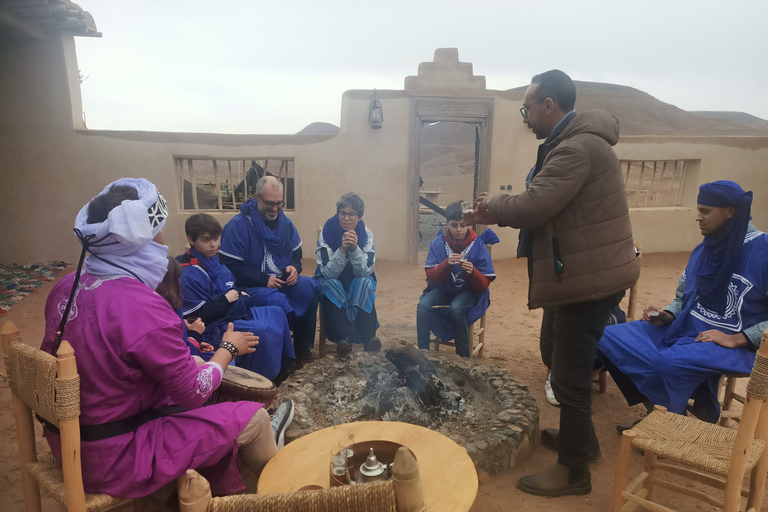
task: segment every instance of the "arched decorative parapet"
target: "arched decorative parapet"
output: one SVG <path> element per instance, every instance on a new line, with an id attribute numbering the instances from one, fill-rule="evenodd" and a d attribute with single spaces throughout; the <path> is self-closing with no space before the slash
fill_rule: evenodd
<path id="1" fill-rule="evenodd" d="M 458 88 L 481 89 L 486 89 L 486 77 L 473 75 L 473 63 L 458 62 L 458 48 L 440 48 L 435 51 L 433 62 L 422 62 L 418 68 L 418 75 L 405 77 L 405 90 Z"/>

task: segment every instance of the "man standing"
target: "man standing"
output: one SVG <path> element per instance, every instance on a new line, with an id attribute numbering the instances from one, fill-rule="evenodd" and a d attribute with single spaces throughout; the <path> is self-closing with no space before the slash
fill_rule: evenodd
<path id="1" fill-rule="evenodd" d="M 588 460 L 599 458 L 600 450 L 591 419 L 591 383 L 597 345 L 612 309 L 639 277 L 639 266 L 634 249 L 623 177 L 618 159 L 612 149 L 619 139 L 618 120 L 602 111 L 574 112 L 576 90 L 572 81 L 563 71 L 551 70 L 534 77 L 524 96 L 521 112 L 524 122 L 543 143 L 539 146 L 536 163 L 530 174 L 530 185 L 526 191 L 515 196 L 480 194 L 475 201 L 475 210 L 465 216 L 465 221 L 521 228 L 518 256 L 528 258 L 529 280 L 529 309 L 544 307 L 541 335 L 542 350 L 551 350 L 552 386 L 561 405 L 560 430 L 548 429 L 542 433 L 542 444 L 558 451 L 558 463 L 540 473 L 520 478 L 517 486 L 526 493 L 552 497 L 592 492 Z"/>
<path id="2" fill-rule="evenodd" d="M 301 240 L 295 227 L 283 212 L 283 187 L 280 181 L 272 176 L 265 176 L 258 180 L 254 197 L 240 206 L 241 213 L 230 220 L 224 227 L 219 253 L 221 261 L 234 273 L 237 287 L 244 287 L 258 305 L 280 305 L 288 316 L 289 323 L 293 331 L 296 356 L 299 361 L 310 359 L 314 342 L 318 301 L 316 280 L 298 275 L 302 272 L 301 260 L 302 256 Z"/>

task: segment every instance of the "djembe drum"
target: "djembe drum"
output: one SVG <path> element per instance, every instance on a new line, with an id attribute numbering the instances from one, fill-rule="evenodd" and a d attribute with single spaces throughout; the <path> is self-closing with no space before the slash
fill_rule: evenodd
<path id="1" fill-rule="evenodd" d="M 252 401 L 265 404 L 265 407 L 269 408 L 273 401 L 277 393 L 277 388 L 270 380 L 256 373 L 246 369 L 231 365 L 226 368 L 221 384 L 208 400 L 206 404 L 212 404 L 235 401 Z"/>

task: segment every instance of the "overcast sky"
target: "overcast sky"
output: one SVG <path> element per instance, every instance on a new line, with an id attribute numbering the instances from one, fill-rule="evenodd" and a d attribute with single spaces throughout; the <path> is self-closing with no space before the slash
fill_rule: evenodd
<path id="1" fill-rule="evenodd" d="M 474 74 L 487 76 L 487 88 L 503 90 L 527 84 L 534 73 L 559 67 L 576 80 L 606 82 L 632 86 L 686 110 L 742 111 L 768 120 L 768 0 L 730 1 L 590 1 L 389 0 L 381 3 L 362 0 L 216 0 L 77 0 L 80 6 L 92 14 L 103 38 L 76 38 L 79 67 L 87 79 L 81 86 L 88 128 L 231 133 L 295 133 L 311 122 L 321 121 L 339 125 L 342 92 L 351 89 L 402 89 L 404 76 L 417 74 L 418 63 L 432 60 L 435 48 L 458 47 L 460 61 L 474 63 Z"/>

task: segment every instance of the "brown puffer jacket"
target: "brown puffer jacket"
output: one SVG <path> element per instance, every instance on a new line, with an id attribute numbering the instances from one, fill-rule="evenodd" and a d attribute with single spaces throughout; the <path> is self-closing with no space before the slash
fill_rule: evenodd
<path id="1" fill-rule="evenodd" d="M 533 179 L 528 190 L 516 196 L 502 195 L 492 197 L 488 204 L 489 214 L 499 225 L 533 230 L 532 256 L 529 260 L 529 308 L 569 304 L 600 299 L 631 287 L 639 278 L 639 263 L 635 255 L 623 176 L 619 161 L 612 148 L 619 140 L 619 122 L 605 111 L 586 111 L 577 115 L 554 140 L 542 149 L 548 152 L 540 171 Z"/>

